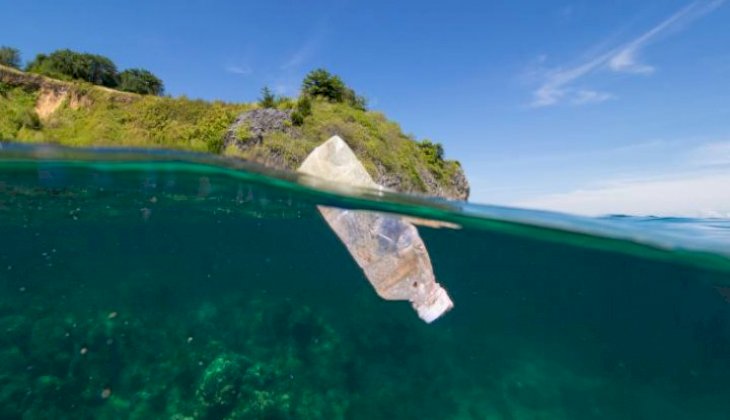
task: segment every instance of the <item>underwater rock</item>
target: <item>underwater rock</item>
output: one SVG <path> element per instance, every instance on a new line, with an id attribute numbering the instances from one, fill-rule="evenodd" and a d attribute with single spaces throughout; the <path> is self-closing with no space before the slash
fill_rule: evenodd
<path id="1" fill-rule="evenodd" d="M 200 381 L 197 391 L 197 395 L 201 403 L 205 406 L 211 408 L 219 409 L 227 407 L 232 407 L 236 402 L 239 396 L 242 379 L 246 371 L 246 361 L 235 355 L 222 355 L 213 360 L 206 368 Z"/>
<path id="2" fill-rule="evenodd" d="M 329 225 L 345 245 L 379 295 L 386 300 L 409 300 L 422 320 L 430 323 L 452 308 L 453 304 L 446 291 L 435 280 L 429 254 L 415 227 L 412 223 L 399 216 L 369 211 L 347 210 L 323 206 L 317 207 Z M 348 145 L 339 136 L 334 136 L 311 152 L 299 168 L 301 173 L 357 187 L 384 189 L 375 183 Z"/>

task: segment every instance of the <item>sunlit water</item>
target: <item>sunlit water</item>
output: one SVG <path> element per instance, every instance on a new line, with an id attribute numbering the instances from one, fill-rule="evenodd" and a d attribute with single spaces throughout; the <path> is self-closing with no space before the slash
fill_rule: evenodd
<path id="1" fill-rule="evenodd" d="M 280 174 L 266 173 L 245 164 L 196 156 L 122 151 L 101 153 L 5 146 L 0 151 L 0 418 L 145 418 L 226 418 L 721 419 L 730 419 L 730 229 L 727 221 L 612 217 L 601 219 L 584 219 L 546 213 L 469 205 L 345 189 Z M 422 322 L 407 303 L 380 300 L 346 250 L 316 210 L 316 204 L 399 213 L 459 224 L 461 229 L 418 228 L 430 252 L 436 276 L 455 302 L 455 308 L 430 326 Z"/>

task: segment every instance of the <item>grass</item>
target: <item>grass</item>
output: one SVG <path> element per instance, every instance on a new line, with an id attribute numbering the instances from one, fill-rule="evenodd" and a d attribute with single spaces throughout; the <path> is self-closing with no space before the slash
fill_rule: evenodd
<path id="1" fill-rule="evenodd" d="M 41 121 L 35 113 L 35 104 L 44 88 L 37 85 L 30 87 L 17 83 L 19 72 L 11 73 L 0 67 L 0 81 L 4 74 L 15 78 L 15 85 L 0 83 L 0 138 L 31 142 L 48 141 L 75 147 L 100 146 L 151 147 L 227 154 L 258 161 L 284 169 L 295 169 L 312 149 L 333 135 L 339 135 L 348 142 L 371 175 L 379 182 L 406 192 L 434 193 L 435 187 L 447 192 L 456 192 L 455 180 L 461 172 L 459 162 L 444 160 L 430 141 L 419 142 L 404 133 L 398 124 L 387 119 L 382 113 L 357 109 L 342 103 L 333 103 L 320 99 L 311 99 L 311 114 L 305 116 L 303 123 L 284 133 L 268 133 L 260 143 L 250 144 L 242 150 L 224 145 L 223 140 L 225 132 L 239 114 L 255 108 L 256 104 L 239 104 L 193 100 L 183 96 L 175 98 L 137 95 L 96 87 L 86 83 L 45 79 L 47 83 L 69 90 L 62 104 L 49 116 Z M 298 103 L 287 97 L 276 104 L 281 109 L 292 109 Z M 249 127 L 242 127 L 238 134 L 241 139 L 250 138 Z"/>

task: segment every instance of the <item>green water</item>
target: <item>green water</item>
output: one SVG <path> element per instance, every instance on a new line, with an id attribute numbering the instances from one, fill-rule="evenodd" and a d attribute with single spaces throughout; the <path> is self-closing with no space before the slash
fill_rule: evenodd
<path id="1" fill-rule="evenodd" d="M 596 220 L 338 189 L 328 184 L 317 190 L 291 176 L 275 177 L 240 164 L 187 155 L 77 152 L 5 147 L 0 154 L 0 418 L 203 419 L 243 418 L 594 419 L 730 419 L 730 296 L 729 236 L 718 230 L 685 229 L 670 221 Z M 420 321 L 407 302 L 387 302 L 378 298 L 356 264 L 316 210 L 317 204 L 403 213 L 458 223 L 462 230 L 418 228 L 430 252 L 436 276 L 455 302 L 455 308 L 430 326 Z"/>

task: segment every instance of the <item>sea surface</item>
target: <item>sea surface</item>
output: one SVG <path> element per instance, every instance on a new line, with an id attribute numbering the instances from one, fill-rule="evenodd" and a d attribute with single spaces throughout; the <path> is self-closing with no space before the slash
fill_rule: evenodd
<path id="1" fill-rule="evenodd" d="M 0 143 L 0 419 L 236 419 L 240 418 L 359 419 L 730 419 L 730 221 L 610 216 L 592 219 L 543 212 L 486 206 L 353 189 L 222 158 L 167 152 L 73 150 Z M 429 251 L 437 279 L 448 291 L 456 307 L 432 324 L 422 322 L 407 302 L 380 300 L 346 249 L 318 213 L 316 205 L 392 213 L 451 223 L 459 228 L 418 227 Z"/>

